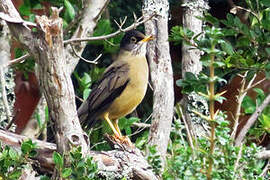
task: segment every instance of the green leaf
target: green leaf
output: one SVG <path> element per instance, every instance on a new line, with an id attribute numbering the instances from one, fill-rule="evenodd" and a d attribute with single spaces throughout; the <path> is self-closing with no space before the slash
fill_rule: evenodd
<path id="1" fill-rule="evenodd" d="M 27 0 L 23 3 L 25 4 L 23 4 L 19 7 L 19 11 L 22 16 L 29 16 L 31 13 L 31 4 L 30 6 L 29 0 Z"/>
<path id="2" fill-rule="evenodd" d="M 81 80 L 85 87 L 89 87 L 91 83 L 92 79 L 91 81 L 91 77 L 88 73 L 84 73 L 82 78 L 81 79 Z"/>
<path id="3" fill-rule="evenodd" d="M 19 179 L 19 176 L 20 178 L 22 171 L 21 173 L 21 169 L 16 169 L 18 170 L 12 171 L 9 175 L 9 179 Z"/>
<path id="4" fill-rule="evenodd" d="M 241 36 L 237 41 L 236 47 L 246 47 L 250 46 L 250 41 L 247 37 L 243 36 Z"/>
<path id="5" fill-rule="evenodd" d="M 24 154 L 29 154 L 29 153 L 32 149 L 30 144 L 25 142 L 23 144 L 22 142 L 21 149 L 23 153 Z"/>
<path id="6" fill-rule="evenodd" d="M 226 52 L 227 54 L 232 55 L 233 55 L 234 51 L 232 46 L 231 43 L 224 41 L 225 42 L 221 43 L 221 46 L 222 50 Z"/>
<path id="7" fill-rule="evenodd" d="M 226 64 L 224 62 L 218 61 L 216 61 L 212 64 L 216 67 L 224 67 Z"/>
<path id="8" fill-rule="evenodd" d="M 185 84 L 183 79 L 179 79 L 177 80 L 176 81 L 176 85 L 179 87 L 183 87 Z"/>
<path id="9" fill-rule="evenodd" d="M 83 92 L 83 99 L 86 100 L 90 94 L 91 90 L 92 89 L 85 89 Z"/>
<path id="10" fill-rule="evenodd" d="M 74 19 L 76 13 L 75 12 L 74 8 L 71 3 L 67 0 L 64 0 L 64 5 L 66 9 L 67 14 L 69 19 L 70 20 Z"/>
<path id="11" fill-rule="evenodd" d="M 44 175 L 40 176 L 40 180 L 49 180 L 51 179 L 47 176 Z"/>
<path id="12" fill-rule="evenodd" d="M 132 132 L 130 127 L 126 127 L 125 130 L 126 135 L 130 135 Z"/>
<path id="13" fill-rule="evenodd" d="M 245 96 L 242 103 L 242 107 L 243 107 L 246 114 L 251 114 L 255 112 L 256 108 L 256 104 L 249 96 Z"/>
<path id="14" fill-rule="evenodd" d="M 262 114 L 261 118 L 259 118 L 260 121 L 262 125 L 262 128 L 268 132 L 269 134 L 270 132 L 270 116 L 265 114 Z"/>
<path id="15" fill-rule="evenodd" d="M 99 36 L 108 34 L 112 32 L 112 28 L 110 22 L 110 20 L 106 19 L 103 19 L 99 20 L 99 21 L 95 30 L 93 34 L 93 36 Z M 102 43 L 101 40 L 100 43 Z"/>
<path id="16" fill-rule="evenodd" d="M 253 91 L 255 91 L 257 93 L 256 98 L 256 102 L 258 106 L 261 105 L 261 104 L 265 98 L 265 95 L 263 90 L 259 88 L 254 88 Z"/>
<path id="17" fill-rule="evenodd" d="M 64 170 L 63 168 L 62 175 L 63 178 L 68 178 L 72 173 L 72 169 L 70 168 L 65 168 Z"/>
<path id="18" fill-rule="evenodd" d="M 57 167 L 59 168 L 63 168 L 64 163 L 63 158 L 58 152 L 54 151 L 53 154 L 53 160 Z"/>
<path id="19" fill-rule="evenodd" d="M 259 2 L 263 5 L 267 7 L 270 7 L 270 1 L 268 0 L 260 0 Z"/>
<path id="20" fill-rule="evenodd" d="M 215 17 L 214 17 L 210 14 L 207 13 L 204 18 L 205 21 L 211 23 L 212 25 L 219 26 L 219 20 Z"/>
<path id="21" fill-rule="evenodd" d="M 188 81 L 193 80 L 197 80 L 197 79 L 196 75 L 191 72 L 186 72 L 185 75 L 186 80 Z"/>
<path id="22" fill-rule="evenodd" d="M 16 160 L 17 160 L 19 156 L 18 155 L 18 154 L 14 149 L 10 148 L 9 151 L 9 155 L 11 159 L 15 161 Z"/>

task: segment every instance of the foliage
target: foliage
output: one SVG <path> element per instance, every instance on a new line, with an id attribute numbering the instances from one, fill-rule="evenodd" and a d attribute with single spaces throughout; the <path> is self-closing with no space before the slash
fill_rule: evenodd
<path id="1" fill-rule="evenodd" d="M 211 127 L 211 131 L 206 137 L 201 136 L 192 142 L 187 143 L 185 139 L 181 133 L 181 129 L 172 132 L 174 138 L 170 147 L 171 157 L 168 158 L 168 167 L 163 175 L 164 179 L 259 179 L 263 179 L 260 175 L 264 166 L 264 161 L 257 160 L 256 153 L 261 149 L 250 141 L 241 147 L 237 147 L 233 145 L 235 139 L 231 139 L 229 124 L 222 112 L 214 112 L 214 101 L 221 101 L 225 99 L 221 95 L 225 92 L 215 93 L 215 85 L 228 82 L 221 75 L 215 72 L 233 72 L 236 68 L 238 73 L 247 73 L 246 81 L 250 81 L 257 72 L 264 72 L 267 78 L 269 78 L 269 69 L 270 65 L 269 56 L 270 33 L 269 22 L 269 4 L 264 1 L 257 2 L 246 0 L 251 9 L 247 24 L 243 23 L 238 17 L 231 14 L 227 14 L 227 19 L 220 20 L 206 13 L 204 17 L 197 17 L 209 24 L 203 27 L 203 33 L 197 34 L 189 30 L 179 26 L 173 27 L 171 33 L 170 40 L 178 44 L 182 42 L 193 48 L 199 49 L 203 54 L 201 59 L 204 69 L 198 76 L 191 73 L 186 73 L 186 79 L 177 81 L 177 85 L 182 87 L 182 92 L 186 94 L 195 91 L 209 101 L 210 116 L 206 116 L 194 110 L 193 112 L 203 119 L 208 122 Z M 250 98 L 246 96 L 242 105 L 247 113 L 253 113 L 266 96 L 261 89 L 253 89 L 257 94 L 256 103 Z M 267 107 L 264 113 L 259 117 L 260 125 L 249 130 L 254 133 L 250 133 L 247 139 L 251 140 L 258 131 L 258 127 L 262 130 L 268 131 L 270 115 Z M 182 127 L 176 123 L 175 128 Z"/>
<path id="2" fill-rule="evenodd" d="M 256 153 L 261 149 L 254 144 L 249 145 L 243 145 L 243 147 L 238 147 L 234 146 L 230 137 L 230 130 L 228 121 L 225 120 L 224 114 L 220 113 L 216 120 L 218 125 L 216 127 L 216 144 L 214 152 L 212 156 L 214 163 L 212 175 L 212 179 L 263 179 L 259 177 L 264 165 L 264 161 L 256 159 Z M 210 143 L 207 137 L 199 137 L 197 140 L 197 144 L 193 150 L 186 140 L 182 137 L 184 133 L 184 126 L 178 118 L 173 125 L 173 130 L 171 134 L 171 143 L 169 147 L 170 156 L 168 156 L 166 169 L 163 175 L 163 179 L 184 179 L 193 180 L 206 179 L 206 170 L 209 154 L 210 156 Z"/>
<path id="3" fill-rule="evenodd" d="M 18 179 L 21 175 L 23 169 L 26 168 L 30 168 L 29 164 L 27 160 L 31 157 L 35 157 L 37 152 L 35 150 L 36 146 L 37 145 L 30 140 L 27 140 L 22 143 L 21 148 L 21 152 L 18 152 L 18 151 L 7 146 L 2 147 L 1 143 L 0 146 L 0 179 L 1 177 L 5 179 L 14 180 Z"/>
<path id="4" fill-rule="evenodd" d="M 260 115 L 258 119 L 259 121 L 256 122 L 254 128 L 250 129 L 249 132 L 248 140 L 251 141 L 255 141 L 260 143 L 260 141 L 264 139 L 265 136 L 269 135 L 270 131 L 270 115 L 269 117 L 270 111 L 270 106 L 267 106 L 263 111 L 261 115 Z M 245 96 L 245 97 L 242 104 L 242 108 L 244 109 L 244 113 L 248 115 L 253 114 L 258 106 L 260 106 L 266 96 L 262 89 L 256 88 L 255 88 L 252 90 L 256 92 L 256 97 L 255 101 L 250 97 L 249 96 Z"/>
<path id="5" fill-rule="evenodd" d="M 92 161 L 94 159 L 91 157 L 83 157 L 81 152 L 81 148 L 80 147 L 78 148 L 73 148 L 71 152 L 69 153 L 70 161 L 70 167 L 64 167 L 64 157 L 57 152 L 53 152 L 53 160 L 55 164 L 55 166 L 58 170 L 58 172 L 61 172 L 60 175 L 63 178 L 83 180 L 92 179 L 94 180 L 97 179 L 97 164 Z"/>
<path id="6" fill-rule="evenodd" d="M 157 175 L 159 175 L 161 172 L 161 167 L 162 169 L 161 162 L 161 158 L 159 154 L 158 153 L 157 148 L 156 150 L 156 145 L 152 146 L 149 146 L 148 149 L 149 153 L 147 159 L 148 163 L 152 166 L 153 170 L 153 172 Z"/>
<path id="7" fill-rule="evenodd" d="M 0 146 L 0 180 L 2 176 L 2 178 L 10 180 L 14 180 L 18 179 L 21 175 L 23 169 L 27 168 L 31 168 L 29 162 L 29 158 L 34 158 L 37 153 L 35 149 L 37 148 L 36 144 L 31 141 L 32 140 L 27 140 L 22 143 L 21 148 L 21 152 L 8 146 L 4 147 Z M 59 171 L 62 178 L 74 179 L 78 180 L 97 179 L 97 164 L 93 162 L 92 157 L 83 157 L 81 152 L 81 148 L 73 148 L 69 154 L 70 160 L 70 167 L 64 167 L 64 161 L 65 161 L 64 157 L 57 152 L 54 152 L 52 157 L 55 164 L 55 168 Z M 44 180 L 51 179 L 46 176 L 41 176 L 41 179 Z"/>

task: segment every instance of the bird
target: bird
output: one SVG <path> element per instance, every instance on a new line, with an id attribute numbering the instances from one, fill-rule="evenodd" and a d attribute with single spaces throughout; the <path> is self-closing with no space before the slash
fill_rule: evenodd
<path id="1" fill-rule="evenodd" d="M 78 109 L 78 116 L 83 127 L 89 129 L 94 126 L 99 119 L 102 119 L 106 121 L 112 130 L 115 137 L 121 140 L 126 139 L 122 135 L 118 123 L 118 119 L 127 115 L 134 111 L 141 102 L 145 96 L 148 84 L 149 69 L 146 57 L 146 50 L 147 42 L 155 38 L 152 36 L 146 36 L 142 33 L 136 30 L 130 30 L 125 33 L 120 43 L 120 49 L 116 59 L 104 72 L 101 78 L 92 89 L 90 94 Z"/>

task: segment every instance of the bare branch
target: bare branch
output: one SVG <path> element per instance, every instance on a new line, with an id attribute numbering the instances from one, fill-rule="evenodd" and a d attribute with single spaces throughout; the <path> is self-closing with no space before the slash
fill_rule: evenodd
<path id="1" fill-rule="evenodd" d="M 18 58 L 11 60 L 10 61 L 8 64 L 9 65 L 13 65 L 23 61 L 28 58 L 32 56 L 28 53 Z"/>
<path id="2" fill-rule="evenodd" d="M 258 153 L 257 154 L 258 159 L 270 159 L 270 150 L 265 150 L 263 151 L 262 151 Z"/>
<path id="3" fill-rule="evenodd" d="M 180 114 L 183 121 L 187 132 L 188 141 L 191 147 L 193 154 L 194 156 L 194 150 L 193 139 L 197 140 L 196 139 L 193 135 L 192 137 L 192 133 L 191 133 L 187 122 L 183 113 L 182 107 L 178 104 L 176 106 L 177 111 L 179 111 L 178 113 Z"/>
<path id="4" fill-rule="evenodd" d="M 149 127 L 145 126 L 140 129 L 137 129 L 135 132 L 128 136 L 130 136 L 130 137 L 134 135 L 139 133 Z M 152 113 L 144 120 L 143 124 L 147 124 L 147 123 L 151 118 L 152 117 Z M 151 125 L 150 124 L 150 126 L 151 126 Z"/>
<path id="5" fill-rule="evenodd" d="M 93 64 L 97 64 L 97 62 L 100 58 L 102 55 L 101 53 L 98 57 L 91 61 L 92 60 L 88 60 L 84 58 L 78 54 L 72 44 L 71 46 L 73 51 L 77 57 L 88 63 Z"/>
<path id="6" fill-rule="evenodd" d="M 83 9 L 80 15 L 79 14 L 80 18 L 76 19 L 78 22 L 77 28 L 73 35 L 71 39 L 75 38 L 79 38 L 83 37 L 90 36 L 92 35 L 97 23 L 101 16 L 101 15 L 106 8 L 109 2 L 109 0 L 84 0 L 83 3 Z M 76 66 L 79 60 L 75 54 L 74 54 L 72 49 L 70 46 L 66 46 L 65 51 L 68 67 L 69 74 L 71 74 Z M 75 43 L 76 53 L 81 54 L 87 43 L 85 42 Z"/>
<path id="7" fill-rule="evenodd" d="M 117 25 L 120 31 L 124 31 L 123 30 L 122 28 L 125 23 L 127 19 L 127 16 L 125 16 L 124 20 L 120 19 L 120 25 L 115 19 L 114 21 Z M 136 22 L 136 21 L 135 20 L 135 22 Z"/>
<path id="8" fill-rule="evenodd" d="M 245 90 L 245 92 L 250 91 L 248 90 L 252 89 L 266 80 L 266 78 L 264 78 L 260 80 L 252 85 L 251 84 L 249 88 L 248 86 Z"/>
<path id="9" fill-rule="evenodd" d="M 77 42 L 87 41 L 104 40 L 110 38 L 111 38 L 118 35 L 122 32 L 126 32 L 131 30 L 144 23 L 151 19 L 156 15 L 154 14 L 153 13 L 150 17 L 143 19 L 145 20 L 141 20 L 142 18 L 142 17 L 140 18 L 135 22 L 131 25 L 126 28 L 122 29 L 123 24 L 120 23 L 119 25 L 117 22 L 119 29 L 119 30 L 113 33 L 107 35 L 94 37 L 82 38 L 74 38 L 67 40 L 64 41 L 65 45 L 66 44 Z M 122 21 L 125 22 L 125 21 L 126 20 Z"/>
<path id="10" fill-rule="evenodd" d="M 247 121 L 247 122 L 241 130 L 235 141 L 235 145 L 238 146 L 239 146 L 244 139 L 244 138 L 246 135 L 251 126 L 255 123 L 257 119 L 260 115 L 264 109 L 270 102 L 270 93 L 264 100 L 260 106 L 256 108 L 255 112 L 252 115 Z"/>
<path id="11" fill-rule="evenodd" d="M 134 123 L 131 125 L 136 127 L 143 128 L 150 128 L 151 126 L 151 124 L 143 123 Z"/>
<path id="12" fill-rule="evenodd" d="M 238 153 L 237 158 L 234 165 L 234 172 L 236 172 L 236 170 L 237 170 L 239 166 L 239 162 L 242 156 L 242 153 L 243 145 L 241 145 Z"/>
<path id="13" fill-rule="evenodd" d="M 242 83 L 239 93 L 237 97 L 236 96 L 237 101 L 237 105 L 235 113 L 234 117 L 233 115 L 234 120 L 233 131 L 232 129 L 231 137 L 232 139 L 236 139 L 235 138 L 239 123 L 239 119 L 241 114 L 241 106 L 245 96 L 246 96 L 247 92 L 258 84 L 256 82 L 253 86 L 253 82 L 254 82 L 257 75 L 255 74 L 246 86 L 246 79 L 247 73 L 246 71 L 243 75 L 239 74 L 237 75 L 243 78 L 242 79 L 241 83 Z M 263 81 L 258 81 L 261 82 Z"/>
<path id="14" fill-rule="evenodd" d="M 122 144 L 115 142 L 108 142 L 114 144 L 117 150 L 107 151 L 108 152 L 103 151 L 101 152 L 95 151 L 89 151 L 89 155 L 93 157 L 93 160 L 97 162 L 98 170 L 102 175 L 107 176 L 105 174 L 112 175 L 112 171 L 118 178 L 122 176 L 122 172 L 126 172 L 129 176 L 139 180 L 157 180 L 157 178 L 152 171 L 151 167 L 149 166 L 147 162 L 138 149 L 130 149 Z M 51 173 L 54 169 L 54 165 L 52 157 L 53 152 L 57 150 L 55 144 L 42 141 L 34 139 L 32 139 L 33 143 L 37 143 L 37 154 L 34 159 L 33 157 L 34 163 L 38 163 L 38 167 L 40 167 L 44 172 L 44 169 L 47 173 Z M 21 143 L 22 142 L 29 139 L 28 137 L 19 135 L 6 131 L 0 129 L 0 140 L 3 145 L 7 145 L 20 151 Z M 109 179 L 115 179 L 111 176 L 106 178 Z"/>

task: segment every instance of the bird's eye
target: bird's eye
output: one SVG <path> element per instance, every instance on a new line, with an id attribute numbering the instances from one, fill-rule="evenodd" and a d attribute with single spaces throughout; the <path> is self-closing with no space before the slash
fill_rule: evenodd
<path id="1" fill-rule="evenodd" d="M 131 41 L 132 43 L 136 43 L 137 39 L 135 37 L 131 37 Z"/>

